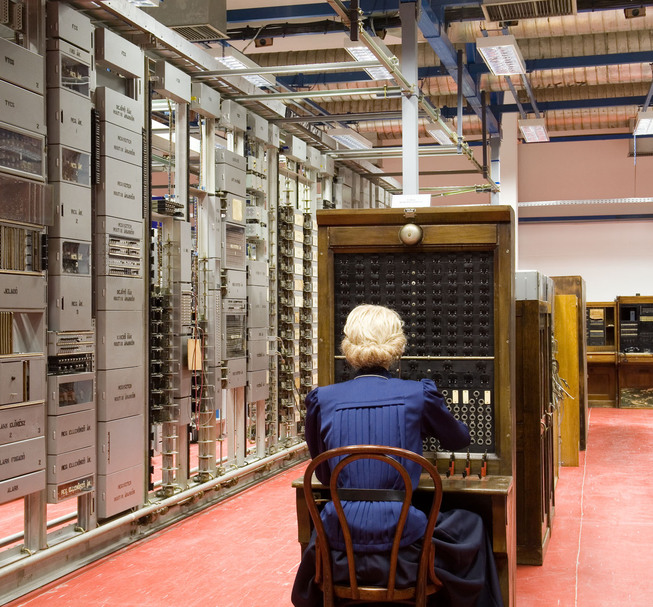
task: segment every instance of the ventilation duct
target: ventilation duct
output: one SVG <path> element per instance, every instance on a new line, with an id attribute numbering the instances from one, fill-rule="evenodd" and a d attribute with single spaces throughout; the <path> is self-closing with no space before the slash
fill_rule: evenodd
<path id="1" fill-rule="evenodd" d="M 159 22 L 175 31 L 191 42 L 206 42 L 227 38 L 226 0 L 168 0 L 161 3 L 157 8 L 143 9 Z"/>
<path id="2" fill-rule="evenodd" d="M 572 15 L 577 13 L 577 7 L 576 0 L 483 0 L 482 7 L 486 20 L 494 22 L 517 20 L 533 18 L 542 18 L 558 16 Z"/>

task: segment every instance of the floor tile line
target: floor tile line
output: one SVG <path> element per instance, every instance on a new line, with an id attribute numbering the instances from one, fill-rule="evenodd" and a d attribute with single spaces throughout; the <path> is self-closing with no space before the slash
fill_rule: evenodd
<path id="1" fill-rule="evenodd" d="M 589 447 L 589 439 L 586 442 L 585 456 L 583 460 L 583 472 L 581 485 L 580 506 L 580 522 L 578 540 L 578 545 L 575 568 L 575 592 L 574 607 L 578 607 L 579 568 L 580 564 L 581 543 L 584 519 L 584 493 L 588 463 Z M 590 425 L 591 407 L 588 411 L 587 424 L 588 430 Z"/>

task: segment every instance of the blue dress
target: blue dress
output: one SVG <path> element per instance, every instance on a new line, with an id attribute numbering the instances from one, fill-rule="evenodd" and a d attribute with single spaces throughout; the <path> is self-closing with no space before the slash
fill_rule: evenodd
<path id="1" fill-rule="evenodd" d="M 359 444 L 373 444 L 400 447 L 421 454 L 423 437 L 435 436 L 445 450 L 462 450 L 470 444 L 468 428 L 451 415 L 432 380 L 413 381 L 396 379 L 385 369 L 361 371 L 353 380 L 314 389 L 306 398 L 306 440 L 312 457 L 335 447 Z M 480 516 L 463 510 L 441 512 L 434 535 L 436 546 L 436 572 L 445 585 L 438 595 L 437 605 L 456 607 L 494 607 L 502 604 L 491 548 Z M 357 575 L 361 583 L 384 584 L 387 580 L 387 560 L 401 503 L 397 502 L 350 501 L 343 504 L 352 535 L 356 556 Z M 349 464 L 340 475 L 345 487 L 388 489 L 403 489 L 402 482 L 394 470 L 381 462 L 364 461 Z M 402 537 L 397 587 L 410 585 L 415 580 L 419 547 L 426 523 L 426 515 L 412 506 Z M 322 604 L 321 594 L 313 580 L 315 561 L 314 538 L 302 556 L 291 598 L 295 607 L 314 607 Z M 333 504 L 328 502 L 321 515 L 333 549 L 334 579 L 340 582 L 347 580 L 347 565 L 342 538 Z M 322 484 L 329 484 L 330 468 L 326 462 L 315 471 Z M 417 464 L 404 462 L 416 488 L 421 470 Z"/>

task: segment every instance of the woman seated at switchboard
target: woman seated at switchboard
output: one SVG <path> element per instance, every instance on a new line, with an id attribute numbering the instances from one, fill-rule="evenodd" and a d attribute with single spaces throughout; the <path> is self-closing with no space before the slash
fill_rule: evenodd
<path id="1" fill-rule="evenodd" d="M 454 418 L 445 405 L 443 397 L 432 380 L 412 381 L 393 378 L 388 368 L 403 355 L 406 343 L 402 320 L 396 312 L 382 306 L 360 305 L 350 312 L 345 325 L 342 351 L 347 361 L 358 372 L 353 380 L 314 389 L 306 398 L 306 440 L 312 457 L 330 449 L 348 445 L 369 444 L 404 448 L 421 455 L 423 437 L 436 437 L 445 450 L 462 450 L 470 444 L 470 436 L 466 426 Z M 445 586 L 431 599 L 440 607 L 495 607 L 503 605 L 490 543 L 481 518 L 477 514 L 459 509 L 441 512 L 434 533 L 436 574 Z M 388 536 L 392 542 L 393 529 L 387 529 L 397 521 L 384 515 L 384 510 L 392 506 L 387 501 L 369 502 L 364 520 L 349 520 L 356 552 L 356 570 L 359 583 L 374 584 L 384 572 L 387 578 Z M 426 524 L 426 515 L 411 506 L 403 535 L 397 577 L 397 587 L 409 586 L 415 582 L 420 546 L 413 538 L 422 538 Z M 292 593 L 292 602 L 297 607 L 314 607 L 322 604 L 322 596 L 315 582 L 315 537 L 314 533 L 299 566 Z M 334 579 L 348 579 L 346 552 L 333 549 L 332 553 L 334 566 Z M 381 479 L 355 478 L 356 474 L 364 474 L 362 466 L 347 477 L 352 487 L 382 485 Z M 327 534 L 331 536 L 337 527 L 336 515 L 332 508 L 326 508 L 321 512 Z M 330 479 L 329 463 L 325 463 L 316 470 L 317 478 L 327 486 Z M 417 472 L 411 483 L 416 487 L 419 479 Z"/>

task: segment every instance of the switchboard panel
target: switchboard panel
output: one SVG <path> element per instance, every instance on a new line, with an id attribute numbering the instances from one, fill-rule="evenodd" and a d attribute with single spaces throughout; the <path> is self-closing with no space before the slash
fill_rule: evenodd
<path id="1" fill-rule="evenodd" d="M 245 227 L 224 222 L 223 225 L 223 235 L 222 244 L 223 248 L 222 263 L 225 269 L 246 270 L 246 244 Z"/>
<path id="2" fill-rule="evenodd" d="M 48 89 L 48 144 L 59 144 L 88 152 L 91 148 L 91 100 L 81 100 L 79 96 L 64 88 Z"/>
<path id="3" fill-rule="evenodd" d="M 42 94 L 32 92 L 4 81 L 0 79 L 0 106 L 2 110 L 1 120 L 8 125 L 24 129 L 31 132 L 44 135 L 48 132 L 44 118 L 45 106 Z"/>
<path id="4" fill-rule="evenodd" d="M 246 385 L 247 377 L 247 358 L 238 358 L 234 359 L 226 360 L 224 364 L 226 372 L 226 387 L 229 389 L 243 387 Z"/>
<path id="5" fill-rule="evenodd" d="M 97 489 L 97 507 L 98 517 L 102 519 L 111 517 L 130 508 L 141 505 L 144 500 L 144 467 L 142 464 L 124 469 L 107 475 L 99 474 Z"/>
<path id="6" fill-rule="evenodd" d="M 47 451 L 49 455 L 57 455 L 85 447 L 92 446 L 95 442 L 95 411 L 92 409 L 61 415 L 48 416 L 48 432 Z"/>
<path id="7" fill-rule="evenodd" d="M 48 81 L 48 87 L 65 88 L 85 98 L 90 98 L 91 71 L 91 57 L 89 53 L 59 39 L 49 39 L 48 44 L 47 59 Z"/>
<path id="8" fill-rule="evenodd" d="M 53 2 L 51 1 L 47 3 L 47 28 L 49 36 L 56 38 L 61 38 L 86 51 L 90 51 L 92 47 L 92 28 L 90 19 L 63 2 Z"/>
<path id="9" fill-rule="evenodd" d="M 138 78 L 142 78 L 144 73 L 144 57 L 142 52 L 139 47 L 114 32 L 104 28 L 100 27 L 95 29 L 95 60 L 100 63 L 110 68 L 117 73 L 127 77 Z"/>
<path id="10" fill-rule="evenodd" d="M 48 413 L 51 415 L 60 415 L 90 409 L 94 406 L 95 388 L 95 373 L 77 373 L 79 374 L 59 375 L 49 375 L 47 379 L 48 387 Z"/>
<path id="11" fill-rule="evenodd" d="M 143 361 L 144 340 L 143 329 L 143 313 L 139 311 L 98 311 L 97 318 L 97 332 L 98 336 L 97 353 L 97 370 L 103 370 L 128 367 L 135 367 L 141 365 Z"/>
<path id="12" fill-rule="evenodd" d="M 1 272 L 0 276 L 2 276 L 4 288 L 2 294 L 0 294 L 0 307 L 15 310 L 21 310 L 38 309 L 47 305 L 46 292 L 46 284 L 43 276 Z"/>
<path id="13" fill-rule="evenodd" d="M 101 183 L 96 189 L 96 206 L 98 215 L 104 215 L 133 220 L 142 220 L 143 216 L 142 184 L 143 174 L 142 167 L 132 164 L 119 161 L 104 155 L 100 157 Z"/>
<path id="14" fill-rule="evenodd" d="M 155 71 L 156 78 L 154 90 L 158 92 L 163 96 L 174 100 L 180 103 L 190 103 L 191 99 L 191 77 L 187 74 L 169 63 L 161 60 L 157 61 Z"/>
<path id="15" fill-rule="evenodd" d="M 56 326 L 58 331 L 90 330 L 92 326 L 92 291 L 91 276 L 78 275 L 58 275 L 56 280 L 51 280 L 49 287 L 50 294 L 49 301 L 49 320 L 51 326 Z"/>
<path id="16" fill-rule="evenodd" d="M 48 488 L 49 492 L 52 485 L 57 486 L 66 482 L 79 479 L 81 477 L 88 477 L 92 478 L 95 471 L 95 445 L 75 450 L 57 455 L 47 455 Z M 56 496 L 60 499 L 60 494 Z"/>
<path id="17" fill-rule="evenodd" d="M 6 444 L 10 443 L 38 437 L 43 435 L 45 430 L 45 406 L 41 404 L 28 405 L 0 408 L 0 444 Z"/>
<path id="18" fill-rule="evenodd" d="M 248 387 L 247 402 L 255 402 L 269 398 L 269 370 L 263 370 L 251 371 L 247 373 L 247 385 Z"/>
<path id="19" fill-rule="evenodd" d="M 42 490 L 46 486 L 45 469 L 39 471 L 8 479 L 0 482 L 0 504 L 8 502 Z"/>
<path id="20" fill-rule="evenodd" d="M 0 445 L 0 481 L 16 477 L 37 471 L 45 468 L 45 437 L 38 437 L 10 443 L 4 445 Z"/>
<path id="21" fill-rule="evenodd" d="M 45 94 L 43 62 L 42 56 L 23 47 L 13 43 L 4 38 L 0 37 L 0 53 L 5 59 L 0 63 L 0 79 L 1 79 L 41 95 Z"/>
<path id="22" fill-rule="evenodd" d="M 201 115 L 208 118 L 219 119 L 221 115 L 220 104 L 220 93 L 211 87 L 202 83 L 196 82 L 191 84 L 191 93 L 192 97 L 191 104 L 191 109 Z"/>
<path id="23" fill-rule="evenodd" d="M 0 122 L 0 169 L 6 172 L 20 176 L 44 180 L 45 176 L 45 136 Z"/>
<path id="24" fill-rule="evenodd" d="M 448 409 L 470 429 L 472 454 L 500 454 L 492 464 L 493 472 L 512 475 L 513 465 L 512 397 L 509 376 L 511 312 L 514 302 L 510 212 L 503 207 L 485 213 L 472 206 L 456 212 L 452 209 L 418 209 L 413 218 L 400 210 L 347 212 L 343 210 L 318 212 L 318 224 L 324 232 L 330 251 L 323 250 L 319 258 L 320 299 L 333 298 L 333 321 L 326 311 L 319 314 L 320 334 L 329 336 L 330 345 L 320 345 L 319 356 L 320 384 L 346 380 L 354 376 L 338 349 L 347 315 L 356 306 L 364 303 L 388 306 L 397 311 L 404 321 L 407 347 L 396 372 L 404 379 L 432 378 L 445 397 Z M 409 231 L 421 233 L 421 240 L 401 242 L 402 227 L 407 224 Z M 435 457 L 439 447 L 435 438 L 424 442 L 424 451 Z"/>
<path id="25" fill-rule="evenodd" d="M 132 131 L 113 124 L 104 120 L 101 124 L 101 153 L 121 161 L 141 166 L 143 153 L 142 150 L 142 136 Z"/>
<path id="26" fill-rule="evenodd" d="M 88 152 L 60 145 L 50 145 L 48 152 L 48 164 L 50 180 L 55 181 L 66 182 L 81 186 L 90 187 L 91 183 L 91 178 L 90 153 Z"/>
<path id="27" fill-rule="evenodd" d="M 113 310 L 118 311 L 133 310 L 135 311 L 142 310 L 144 298 L 144 283 L 140 280 L 136 280 L 114 276 L 98 276 L 96 279 L 96 297 L 97 309 L 102 311 Z"/>
<path id="28" fill-rule="evenodd" d="M 77 241 L 70 239 L 51 238 L 49 241 L 49 261 L 48 268 L 50 276 L 90 276 L 91 268 L 91 243 L 88 241 Z"/>
<path id="29" fill-rule="evenodd" d="M 122 94 L 107 87 L 97 87 L 95 91 L 95 97 L 96 109 L 99 111 L 101 119 L 117 126 L 131 131 L 140 134 L 142 131 L 144 120 L 144 111 L 142 102 Z"/>
<path id="30" fill-rule="evenodd" d="M 110 421 L 136 415 L 143 412 L 145 391 L 144 386 L 144 374 L 143 367 L 136 367 L 99 371 L 97 375 L 97 414 L 99 422 Z"/>
<path id="31" fill-rule="evenodd" d="M 131 467 L 134 461 L 139 461 L 143 455 L 144 419 L 143 414 L 98 423 L 98 474 L 107 475 Z"/>
<path id="32" fill-rule="evenodd" d="M 49 236 L 77 240 L 87 240 L 91 232 L 91 199 L 88 189 L 70 183 L 60 182 L 52 189 L 55 220 L 53 224 L 49 229 Z"/>

